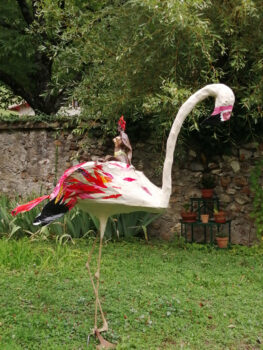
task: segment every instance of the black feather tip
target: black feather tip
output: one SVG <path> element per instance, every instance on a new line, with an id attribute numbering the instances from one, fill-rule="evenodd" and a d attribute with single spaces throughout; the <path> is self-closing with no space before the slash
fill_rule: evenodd
<path id="1" fill-rule="evenodd" d="M 42 211 L 35 219 L 33 223 L 33 225 L 39 225 L 44 226 L 63 216 L 69 209 L 68 208 L 65 204 L 61 203 L 63 198 L 62 198 L 56 203 L 55 204 L 56 198 L 53 199 L 46 204 L 42 210 Z"/>

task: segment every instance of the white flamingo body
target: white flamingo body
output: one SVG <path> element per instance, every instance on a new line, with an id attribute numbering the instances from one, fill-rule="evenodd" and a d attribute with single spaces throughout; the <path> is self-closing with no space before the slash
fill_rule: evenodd
<path id="1" fill-rule="evenodd" d="M 109 161 L 107 162 L 89 162 L 82 164 L 81 169 L 87 170 L 91 175 L 97 166 L 101 167 L 100 171 L 97 171 L 97 176 L 100 176 L 104 180 L 103 187 L 97 185 L 101 192 L 97 193 L 88 194 L 88 198 L 78 198 L 76 205 L 86 212 L 88 212 L 100 218 L 101 213 L 107 213 L 109 216 L 114 214 L 127 213 L 137 210 L 151 211 L 161 211 L 166 208 L 161 208 L 161 196 L 162 190 L 151 182 L 141 171 L 137 171 L 132 165 L 128 165 L 125 163 L 113 161 Z M 81 183 L 88 184 L 83 177 L 82 174 L 75 171 L 64 181 L 68 181 L 72 177 L 80 179 Z"/>

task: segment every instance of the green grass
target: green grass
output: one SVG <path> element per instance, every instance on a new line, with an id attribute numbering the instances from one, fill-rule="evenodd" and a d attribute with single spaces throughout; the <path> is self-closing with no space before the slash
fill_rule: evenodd
<path id="1" fill-rule="evenodd" d="M 202 349 L 263 349 L 263 254 L 262 249 L 237 247 L 230 250 L 218 250 L 209 246 L 154 242 L 146 245 L 144 241 L 135 240 L 130 242 L 111 242 L 104 245 L 103 252 L 100 291 L 103 309 L 107 315 L 110 329 L 104 337 L 110 341 L 118 343 L 117 349 Z M 86 344 L 88 334 L 93 326 L 94 306 L 94 298 L 85 265 L 91 243 L 81 241 L 73 245 L 60 245 L 53 242 L 32 242 L 27 239 L 17 240 L 0 240 L 0 350 L 35 349 L 95 349 L 96 340 L 92 337 L 88 348 Z"/>

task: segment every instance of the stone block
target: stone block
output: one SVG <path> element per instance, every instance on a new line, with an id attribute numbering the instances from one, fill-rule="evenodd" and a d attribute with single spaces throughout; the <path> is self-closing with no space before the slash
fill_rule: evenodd
<path id="1" fill-rule="evenodd" d="M 190 149 L 189 152 L 189 156 L 193 158 L 196 158 L 197 155 L 195 151 Z"/>
<path id="2" fill-rule="evenodd" d="M 233 157 L 227 155 L 223 155 L 222 158 L 224 162 L 231 162 L 233 158 Z"/>
<path id="3" fill-rule="evenodd" d="M 250 196 L 251 195 L 251 191 L 249 187 L 250 186 L 244 186 L 241 190 L 241 192 L 247 195 L 248 196 Z"/>
<path id="4" fill-rule="evenodd" d="M 247 185 L 248 183 L 247 179 L 245 178 L 247 177 L 242 176 L 238 176 L 234 178 L 234 183 L 238 186 L 243 187 Z"/>
<path id="5" fill-rule="evenodd" d="M 239 172 L 240 170 L 240 165 L 239 161 L 235 160 L 232 160 L 230 163 L 231 167 L 235 173 Z"/>
<path id="6" fill-rule="evenodd" d="M 235 197 L 235 200 L 238 204 L 243 205 L 249 202 L 250 200 L 248 196 L 242 193 L 238 193 Z"/>
<path id="7" fill-rule="evenodd" d="M 197 162 L 191 162 L 189 166 L 189 168 L 190 170 L 195 172 L 198 171 L 203 171 L 204 169 L 203 165 L 201 163 Z"/>
<path id="8" fill-rule="evenodd" d="M 249 159 L 253 156 L 253 152 L 245 149 L 240 149 L 240 153 L 239 157 L 241 161 Z"/>
<path id="9" fill-rule="evenodd" d="M 229 176 L 223 176 L 221 177 L 220 178 L 220 183 L 223 188 L 224 188 L 228 187 L 231 181 L 231 177 Z"/>
<path id="10" fill-rule="evenodd" d="M 254 150 L 258 149 L 259 145 L 259 143 L 257 142 L 250 142 L 252 143 L 248 143 L 242 146 L 246 149 L 253 150 Z"/>
<path id="11" fill-rule="evenodd" d="M 214 169 L 210 171 L 212 172 L 211 173 L 215 175 L 220 175 L 218 176 L 222 175 L 222 170 L 220 169 Z"/>
<path id="12" fill-rule="evenodd" d="M 232 199 L 229 195 L 225 194 L 221 194 L 219 199 L 221 199 L 219 200 L 223 203 L 229 203 L 233 200 Z"/>
<path id="13" fill-rule="evenodd" d="M 208 164 L 208 168 L 212 170 L 217 169 L 219 168 L 219 164 L 214 162 L 212 162 Z"/>

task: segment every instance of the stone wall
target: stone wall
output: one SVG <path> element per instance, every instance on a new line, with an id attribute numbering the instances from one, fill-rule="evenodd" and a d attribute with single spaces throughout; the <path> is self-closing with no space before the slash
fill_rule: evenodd
<path id="1" fill-rule="evenodd" d="M 1 149 L 0 166 L 0 191 L 8 195 L 25 197 L 30 194 L 48 193 L 52 190 L 55 181 L 63 172 L 67 168 L 80 161 L 87 161 L 113 152 L 113 145 L 110 139 L 105 144 L 100 140 L 73 136 L 70 130 L 62 130 L 57 125 L 47 128 L 45 124 L 40 123 L 33 125 L 25 125 L 13 127 L 0 125 L 0 145 Z M 252 208 L 252 197 L 249 186 L 249 178 L 251 170 L 256 162 L 263 154 L 262 146 L 253 143 L 244 145 L 242 148 L 234 150 L 231 156 L 216 157 L 207 163 L 211 173 L 216 176 L 217 184 L 215 191 L 232 221 L 232 237 L 234 243 L 251 244 L 255 239 L 255 228 L 250 216 Z M 150 231 L 153 235 L 166 239 L 171 239 L 175 233 L 180 233 L 180 213 L 185 202 L 189 202 L 189 197 L 200 197 L 200 181 L 204 168 L 194 150 L 189 150 L 185 162 L 175 162 L 172 175 L 173 183 L 173 190 L 170 202 L 170 207 L 163 216 L 152 224 Z M 157 185 L 161 187 L 162 165 L 159 154 L 153 152 L 154 141 L 150 144 L 133 144 L 134 153 L 133 158 L 133 164 L 139 170 L 143 170 L 146 176 Z"/>

